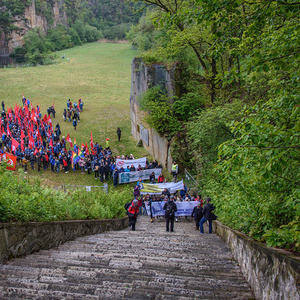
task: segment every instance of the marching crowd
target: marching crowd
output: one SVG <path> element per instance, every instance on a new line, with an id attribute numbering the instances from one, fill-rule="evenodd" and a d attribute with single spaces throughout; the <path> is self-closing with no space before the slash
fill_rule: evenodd
<path id="1" fill-rule="evenodd" d="M 174 232 L 174 220 L 178 221 L 177 217 L 174 216 L 177 211 L 177 207 L 176 202 L 187 201 L 191 201 L 196 202 L 190 217 L 194 218 L 196 229 L 200 229 L 200 233 L 204 233 L 204 223 L 208 221 L 209 225 L 209 233 L 212 233 L 212 221 L 217 218 L 213 212 L 215 208 L 210 198 L 206 198 L 206 202 L 205 206 L 201 195 L 195 193 L 192 197 L 188 192 L 188 190 L 185 184 L 183 185 L 183 189 L 172 194 L 170 192 L 167 188 L 164 188 L 161 194 L 151 194 L 141 195 L 139 190 L 143 188 L 143 181 L 139 180 L 134 188 L 133 195 L 134 199 L 126 204 L 125 207 L 129 220 L 129 225 L 134 232 L 138 214 L 139 215 L 150 215 L 151 224 L 154 220 L 152 206 L 154 202 L 164 202 L 163 209 L 165 211 L 164 215 L 166 222 L 166 231 Z M 158 179 L 158 183 L 163 182 L 160 177 L 164 177 L 161 174 Z"/>
<path id="2" fill-rule="evenodd" d="M 138 214 L 139 215 L 147 215 L 147 206 L 150 213 L 150 217 L 151 223 L 154 221 L 152 207 L 153 202 L 159 201 L 163 201 L 164 203 L 163 209 L 165 212 L 164 216 L 166 221 L 166 231 L 169 232 L 169 231 L 174 232 L 174 222 L 178 218 L 174 215 L 177 211 L 177 207 L 176 202 L 183 201 L 181 197 L 176 193 L 171 195 L 167 189 L 164 189 L 160 195 L 152 195 L 148 194 L 144 196 L 136 193 L 138 184 L 134 190 L 134 197 L 133 201 L 128 202 L 125 206 L 129 220 L 129 225 L 134 232 Z M 206 202 L 205 206 L 201 195 L 190 196 L 187 192 L 185 200 L 190 199 L 187 201 L 194 201 L 196 202 L 191 215 L 195 222 L 196 228 L 198 231 L 200 228 L 200 233 L 204 233 L 204 223 L 208 222 L 209 226 L 209 233 L 212 233 L 212 221 L 217 218 L 213 212 L 215 207 L 211 202 L 211 198 L 206 198 Z M 186 185 L 185 189 L 180 191 L 180 193 L 186 193 Z"/>

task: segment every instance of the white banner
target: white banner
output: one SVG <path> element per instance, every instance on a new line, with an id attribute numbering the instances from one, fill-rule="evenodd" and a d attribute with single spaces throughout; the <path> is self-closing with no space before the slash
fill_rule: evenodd
<path id="1" fill-rule="evenodd" d="M 132 172 L 125 172 L 119 173 L 119 184 L 121 184 L 133 182 L 137 181 L 141 178 L 143 180 L 149 180 L 151 174 L 154 172 L 156 180 L 163 170 L 161 169 L 147 169 L 145 170 L 138 171 Z"/>
<path id="2" fill-rule="evenodd" d="M 141 194 L 161 194 L 164 189 L 167 188 L 171 194 L 172 194 L 179 190 L 183 190 L 184 188 L 183 180 L 179 181 L 181 182 L 175 182 L 177 183 L 171 182 L 166 183 L 150 184 L 143 184 L 143 188 L 139 191 L 141 191 Z"/>
<path id="3" fill-rule="evenodd" d="M 122 167 L 124 168 L 124 171 L 127 167 L 128 165 L 130 168 L 132 164 L 135 168 L 138 168 L 139 164 L 142 168 L 145 168 L 146 164 L 146 157 L 143 158 L 131 160 L 128 160 L 116 159 L 116 166 L 118 170 Z"/>
<path id="4" fill-rule="evenodd" d="M 175 203 L 177 207 L 177 211 L 174 216 L 191 216 L 193 211 L 194 207 L 198 205 L 199 201 L 185 201 L 181 202 L 173 202 Z M 165 211 L 163 210 L 164 204 L 167 202 L 163 201 L 158 201 L 160 202 L 152 202 L 151 204 L 152 216 L 154 217 L 159 216 L 163 216 L 165 215 Z M 150 216 L 150 205 L 146 202 L 146 207 L 148 216 Z"/>

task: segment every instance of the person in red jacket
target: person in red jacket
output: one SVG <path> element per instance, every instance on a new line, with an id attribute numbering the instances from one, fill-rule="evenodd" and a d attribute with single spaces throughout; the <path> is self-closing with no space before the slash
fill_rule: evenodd
<path id="1" fill-rule="evenodd" d="M 127 212 L 129 219 L 129 226 L 131 226 L 133 232 L 134 230 L 135 232 L 135 226 L 138 214 L 139 214 L 139 205 L 138 200 L 134 199 L 128 209 Z"/>
<path id="2" fill-rule="evenodd" d="M 158 178 L 158 183 L 164 183 L 165 179 L 163 175 L 161 173 Z"/>

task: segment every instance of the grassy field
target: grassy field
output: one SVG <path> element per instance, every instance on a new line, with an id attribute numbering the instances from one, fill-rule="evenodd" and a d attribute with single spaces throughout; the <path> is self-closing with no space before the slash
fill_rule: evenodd
<path id="1" fill-rule="evenodd" d="M 55 127 L 57 121 L 61 126 L 63 135 L 70 134 L 73 141 L 76 137 L 77 144 L 89 143 L 91 130 L 93 134 L 94 142 L 105 144 L 105 138 L 110 138 L 110 144 L 114 154 L 133 154 L 138 157 L 146 155 L 146 150 L 136 147 L 136 142 L 131 136 L 129 104 L 131 71 L 131 61 L 136 53 L 129 44 L 100 43 L 96 42 L 66 50 L 57 53 L 60 58 L 58 64 L 34 67 L 0 69 L 0 103 L 3 99 L 7 107 L 12 107 L 16 104 L 21 105 L 22 94 L 31 100 L 34 105 L 40 105 L 43 115 L 50 105 L 54 104 L 57 114 L 56 119 L 52 120 Z M 39 177 L 50 185 L 69 184 L 80 184 L 89 185 L 96 184 L 93 176 L 79 173 L 59 174 L 54 174 L 50 172 L 40 172 Z M 84 105 L 84 110 L 80 116 L 81 120 L 75 132 L 72 123 L 64 122 L 62 114 L 69 97 L 73 101 L 82 98 Z M 122 133 L 121 143 L 117 141 L 116 128 L 121 127 Z M 30 175 L 37 175 L 37 172 L 29 172 Z"/>

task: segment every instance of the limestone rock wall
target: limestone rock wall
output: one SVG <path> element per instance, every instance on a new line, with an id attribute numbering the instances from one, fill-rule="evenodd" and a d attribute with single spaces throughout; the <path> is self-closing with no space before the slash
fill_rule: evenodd
<path id="1" fill-rule="evenodd" d="M 154 129 L 149 127 L 149 126 L 144 120 L 146 113 L 142 111 L 139 106 L 139 97 L 148 89 L 154 86 L 159 85 L 167 91 L 168 95 L 172 96 L 175 92 L 175 88 L 176 66 L 169 70 L 163 64 L 153 64 L 149 66 L 144 63 L 141 58 L 135 58 L 132 63 L 131 95 L 130 98 L 131 130 L 133 137 L 138 141 L 142 140 L 144 148 L 157 160 L 166 168 L 170 171 L 171 170 L 172 158 L 170 152 L 170 144 L 166 137 L 160 136 Z"/>
<path id="2" fill-rule="evenodd" d="M 228 245 L 232 252 L 234 259 L 238 261 L 243 274 L 254 292 L 256 299 L 262 299 L 271 300 L 275 299 L 300 300 L 300 257 L 296 256 L 289 252 L 277 249 L 269 248 L 264 245 L 253 240 L 247 236 L 239 232 L 233 230 L 216 221 L 214 223 L 214 230 Z"/>
<path id="3" fill-rule="evenodd" d="M 104 220 L 89 220 L 53 222 L 49 222 L 18 224 L 0 224 L 0 264 L 9 259 L 27 255 L 40 250 L 50 249 L 58 246 L 63 243 L 85 235 L 91 235 L 113 230 L 120 230 L 128 226 L 128 217 L 120 219 Z"/>
<path id="4" fill-rule="evenodd" d="M 35 28 L 39 28 L 43 32 L 47 32 L 51 26 L 56 26 L 59 24 L 67 24 L 67 17 L 66 13 L 64 9 L 64 0 L 54 0 L 52 15 L 53 15 L 53 25 L 48 24 L 47 18 L 45 16 L 37 14 L 35 3 L 35 0 L 32 0 L 31 5 L 25 8 L 24 16 L 16 18 L 16 22 L 14 24 L 18 29 L 17 31 L 13 31 L 8 37 L 4 35 L 0 36 L 0 54 L 4 55 L 12 52 L 14 48 L 18 47 L 23 46 L 24 43 L 23 38 L 27 31 Z"/>

